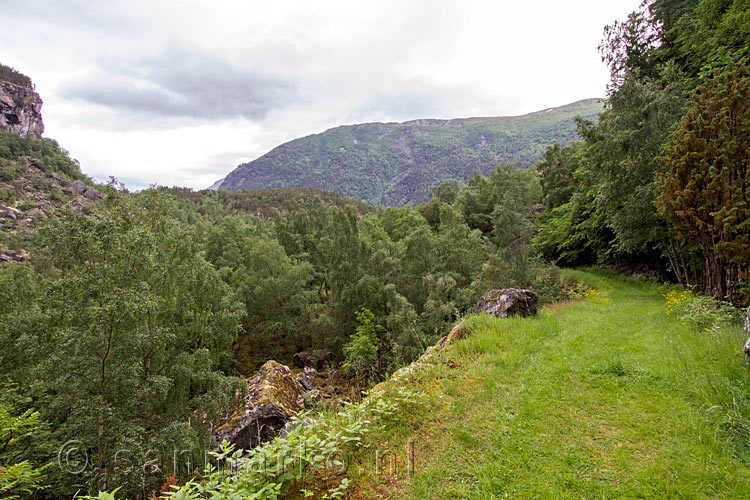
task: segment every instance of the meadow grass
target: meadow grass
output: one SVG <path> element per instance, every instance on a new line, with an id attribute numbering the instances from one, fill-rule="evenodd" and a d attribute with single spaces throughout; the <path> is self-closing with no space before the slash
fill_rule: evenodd
<path id="1" fill-rule="evenodd" d="M 741 350 L 745 338 L 737 324 L 707 333 L 665 314 L 664 300 L 658 287 L 599 271 L 565 271 L 565 279 L 572 279 L 598 290 L 590 299 L 549 305 L 533 318 L 497 319 L 482 315 L 465 319 L 471 333 L 434 364 L 416 373 L 410 383 L 426 392 L 426 403 L 396 426 L 385 431 L 377 447 L 392 450 L 405 463 L 406 442 L 414 441 L 416 473 L 411 478 L 403 467 L 394 474 L 380 466 L 375 474 L 376 452 L 364 452 L 356 465 L 360 471 L 350 498 L 455 499 L 534 498 L 577 499 L 648 498 L 750 498 L 750 420 L 750 377 Z"/>

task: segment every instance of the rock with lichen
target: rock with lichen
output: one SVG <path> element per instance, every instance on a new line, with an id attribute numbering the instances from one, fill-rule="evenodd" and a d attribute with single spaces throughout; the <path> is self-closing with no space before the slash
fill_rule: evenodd
<path id="1" fill-rule="evenodd" d="M 485 313 L 499 318 L 503 318 L 514 315 L 527 316 L 535 315 L 537 311 L 537 305 L 538 299 L 535 293 L 529 290 L 512 288 L 498 290 L 493 290 L 482 295 L 474 309 L 474 313 Z"/>
<path id="2" fill-rule="evenodd" d="M 289 419 L 304 408 L 304 390 L 289 368 L 273 360 L 269 360 L 263 365 L 255 376 L 248 380 L 248 390 L 243 406 L 222 419 L 216 431 L 217 442 L 228 441 L 235 444 L 239 449 L 251 449 L 276 437 Z"/>

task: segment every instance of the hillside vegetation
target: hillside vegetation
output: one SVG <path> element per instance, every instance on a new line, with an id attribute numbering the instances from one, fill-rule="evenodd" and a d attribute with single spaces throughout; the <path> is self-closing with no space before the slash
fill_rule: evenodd
<path id="1" fill-rule="evenodd" d="M 93 187 L 93 181 L 82 173 L 78 164 L 52 139 L 37 140 L 18 136 L 10 132 L 0 131 L 0 249 L 20 250 L 25 247 L 31 230 L 36 227 L 39 220 L 45 218 L 56 209 L 64 206 L 77 207 L 89 201 L 83 194 L 82 189 L 74 189 L 73 182 L 80 181 L 84 187 Z"/>
<path id="2" fill-rule="evenodd" d="M 464 182 L 476 173 L 487 175 L 501 162 L 511 163 L 523 168 L 531 166 L 541 158 L 546 148 L 554 143 L 567 144 L 577 138 L 575 118 L 594 119 L 602 110 L 602 102 L 597 99 L 589 99 L 564 106 L 517 117 L 478 118 L 445 120 L 418 120 L 402 123 L 373 123 L 343 126 L 283 144 L 256 160 L 240 165 L 227 176 L 220 188 L 226 190 L 290 187 L 309 187 L 320 188 L 374 204 L 389 206 L 413 205 L 429 200 L 433 188 L 443 181 L 453 179 Z"/>
<path id="3" fill-rule="evenodd" d="M 19 86 L 31 89 L 35 88 L 31 80 L 28 76 L 24 75 L 13 68 L 3 64 L 0 64 L 0 80 L 9 82 Z"/>
<path id="4" fill-rule="evenodd" d="M 360 203 L 346 202 L 339 197 L 301 197 L 296 204 L 273 206 L 277 191 L 227 194 L 151 189 L 135 194 L 109 186 L 105 197 L 75 211 L 61 206 L 30 232 L 28 263 L 0 265 L 0 376 L 7 381 L 0 392 L 0 410 L 10 416 L 9 425 L 28 424 L 29 431 L 0 454 L 0 463 L 25 463 L 22 487 L 12 481 L 0 486 L 15 494 L 25 487 L 40 499 L 118 488 L 125 498 L 150 498 L 166 480 L 161 468 L 122 467 L 120 449 L 132 450 L 134 460 L 149 454 L 165 468 L 172 464 L 174 450 L 188 450 L 198 456 L 216 447 L 212 430 L 243 398 L 244 380 L 269 358 L 290 364 L 293 354 L 310 347 L 329 349 L 336 367 L 353 387 L 375 384 L 416 358 L 474 304 L 478 296 L 496 283 L 534 289 L 544 303 L 562 296 L 557 269 L 537 259 L 529 243 L 533 234 L 533 206 L 541 193 L 535 172 L 500 166 L 488 177 L 475 176 L 461 189 L 456 183 L 441 184 L 434 199 L 418 208 L 385 208 L 365 214 Z M 77 474 L 55 461 L 60 448 L 70 441 L 79 442 L 85 465 Z M 193 478 L 193 468 L 179 467 L 176 478 L 182 485 Z M 261 203 L 274 217 L 253 213 L 252 203 Z"/>

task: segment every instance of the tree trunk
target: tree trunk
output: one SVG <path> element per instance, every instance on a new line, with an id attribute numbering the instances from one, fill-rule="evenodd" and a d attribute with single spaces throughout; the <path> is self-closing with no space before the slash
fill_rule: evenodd
<path id="1" fill-rule="evenodd" d="M 104 385 L 105 363 L 102 357 L 101 370 L 101 375 L 99 387 L 99 404 L 97 428 L 97 451 L 100 475 L 100 491 L 106 491 L 107 487 L 107 470 L 104 458 Z M 102 354 L 104 351 L 104 343 L 102 343 Z"/>

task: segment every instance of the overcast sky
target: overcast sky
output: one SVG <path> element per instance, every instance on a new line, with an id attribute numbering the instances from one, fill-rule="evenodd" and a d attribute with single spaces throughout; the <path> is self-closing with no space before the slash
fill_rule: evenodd
<path id="1" fill-rule="evenodd" d="M 432 118 L 517 115 L 605 94 L 609 75 L 596 49 L 604 26 L 636 9 L 641 0 L 412 1 L 406 0 L 352 1 L 197 1 L 70 1 L 0 0 L 0 61 L 32 77 L 44 102 L 45 137 L 53 137 L 81 163 L 84 172 L 103 182 L 113 175 L 133 190 L 153 184 L 205 188 L 243 162 L 256 158 L 283 142 L 342 124 Z"/>

